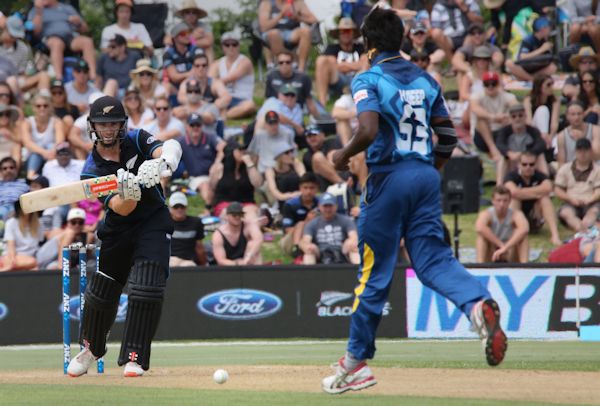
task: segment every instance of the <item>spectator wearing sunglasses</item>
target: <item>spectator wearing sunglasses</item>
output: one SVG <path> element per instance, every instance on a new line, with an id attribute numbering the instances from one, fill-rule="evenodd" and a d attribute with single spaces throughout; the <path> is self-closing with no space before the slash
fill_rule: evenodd
<path id="1" fill-rule="evenodd" d="M 88 111 L 89 107 L 88 102 L 90 96 L 94 93 L 99 92 L 98 88 L 90 81 L 90 69 L 88 63 L 83 60 L 78 60 L 73 68 L 73 80 L 65 84 L 65 90 L 67 94 L 67 99 L 79 109 L 80 113 L 84 113 Z"/>
<path id="2" fill-rule="evenodd" d="M 259 129 L 265 128 L 265 123 L 264 119 L 268 111 L 274 111 L 278 113 L 280 123 L 284 127 L 294 132 L 297 138 L 304 134 L 304 124 L 302 108 L 298 102 L 298 91 L 292 84 L 284 84 L 279 89 L 276 97 L 271 97 L 266 100 L 257 114 L 257 119 L 256 128 Z"/>
<path id="3" fill-rule="evenodd" d="M 562 244 L 557 227 L 557 219 L 556 212 L 551 200 L 551 194 L 553 190 L 553 186 L 552 182 L 547 175 L 537 170 L 536 168 L 538 157 L 534 152 L 526 151 L 519 155 L 519 166 L 508 174 L 504 180 L 504 186 L 511 192 L 511 207 L 516 210 L 522 210 L 529 223 L 530 231 L 539 231 L 545 223 L 548 227 L 551 236 L 550 240 L 553 245 L 558 246 Z"/>
<path id="4" fill-rule="evenodd" d="M 600 127 L 584 121 L 585 107 L 581 102 L 576 100 L 568 103 L 565 116 L 568 124 L 556 137 L 556 158 L 559 168 L 572 162 L 576 157 L 576 144 L 579 139 L 588 139 L 591 143 L 593 160 L 596 161 L 600 159 Z"/>
<path id="5" fill-rule="evenodd" d="M 166 48 L 163 58 L 163 68 L 166 72 L 172 87 L 169 94 L 175 94 L 180 84 L 190 75 L 192 66 L 192 58 L 196 51 L 197 47 L 190 42 L 190 28 L 186 23 L 180 22 L 171 29 L 172 45 Z"/>
<path id="6" fill-rule="evenodd" d="M 190 79 L 185 83 L 186 97 L 186 103 L 173 109 L 173 114 L 182 121 L 187 120 L 190 115 L 195 113 L 201 117 L 203 127 L 206 131 L 217 134 L 217 122 L 220 118 L 220 113 L 218 107 L 213 103 L 203 99 L 201 83 L 195 79 Z"/>
<path id="7" fill-rule="evenodd" d="M 188 26 L 191 31 L 192 42 L 199 48 L 202 49 L 209 59 L 211 63 L 214 59 L 214 54 L 213 50 L 214 40 L 213 32 L 210 23 L 201 20 L 207 16 L 207 12 L 203 9 L 197 6 L 196 0 L 184 0 L 180 9 L 175 14 L 175 16 L 181 18 Z M 167 38 L 164 43 L 170 43 L 171 39 Z"/>
<path id="8" fill-rule="evenodd" d="M 246 56 L 240 53 L 240 42 L 241 38 L 238 32 L 224 32 L 221 38 L 221 43 L 224 56 L 211 64 L 210 69 L 208 73 L 210 77 L 220 80 L 226 87 L 228 92 L 232 97 L 224 115 L 228 119 L 237 119 L 252 116 L 256 111 L 256 106 L 253 100 L 254 86 L 254 69 L 251 60 Z"/>
<path id="9" fill-rule="evenodd" d="M 22 147 L 21 142 L 21 124 L 19 120 L 19 109 L 15 106 L 4 104 L 0 99 L 0 157 L 10 156 L 16 161 L 17 166 L 20 166 L 21 160 L 21 152 Z"/>
<path id="10" fill-rule="evenodd" d="M 428 73 L 432 77 L 442 86 L 442 78 L 440 74 L 435 69 L 430 62 L 430 57 L 426 52 L 422 51 L 418 51 L 417 49 L 413 49 L 410 54 L 410 61 Z"/>
<path id="11" fill-rule="evenodd" d="M 485 92 L 473 94 L 470 99 L 470 108 L 473 116 L 471 120 L 471 128 L 474 128 L 474 135 L 473 140 L 478 149 L 483 152 L 489 153 L 490 157 L 496 162 L 503 158 L 496 146 L 495 141 L 498 130 L 504 126 L 509 124 L 510 118 L 509 113 L 509 109 L 512 105 L 517 104 L 517 99 L 513 94 L 505 91 L 500 85 L 500 75 L 492 70 L 484 73 L 482 77 Z"/>
<path id="12" fill-rule="evenodd" d="M 0 220 L 6 220 L 13 213 L 14 207 L 14 203 L 19 199 L 20 195 L 29 191 L 29 187 L 24 179 L 17 179 L 18 171 L 17 162 L 11 157 L 5 157 L 0 160 Z"/>
<path id="13" fill-rule="evenodd" d="M 486 41 L 486 35 L 483 24 L 479 23 L 471 23 L 468 29 L 468 36 L 463 45 L 455 53 L 451 61 L 454 69 L 459 75 L 467 73 L 470 69 L 475 49 L 482 46 L 487 48 L 489 51 L 493 69 L 500 70 L 504 61 L 504 56 L 500 48 Z"/>
<path id="14" fill-rule="evenodd" d="M 193 56 L 193 60 L 192 69 L 189 77 L 180 85 L 177 97 L 179 103 L 184 104 L 188 102 L 187 93 L 187 84 L 192 81 L 197 82 L 200 88 L 200 98 L 205 102 L 214 104 L 223 113 L 231 103 L 232 97 L 225 85 L 219 79 L 209 76 L 209 61 L 208 57 L 201 49 L 197 49 Z"/>
<path id="15" fill-rule="evenodd" d="M 97 68 L 96 87 L 103 90 L 106 95 L 110 95 L 114 97 L 122 98 L 131 81 L 130 73 L 136 66 L 137 62 L 142 56 L 138 53 L 127 49 L 127 41 L 125 37 L 119 34 L 115 34 L 115 36 L 109 40 L 106 52 L 103 52 L 98 61 Z"/>
<path id="16" fill-rule="evenodd" d="M 570 101 L 576 98 L 581 89 L 581 85 L 579 76 L 585 72 L 590 71 L 599 77 L 600 73 L 598 69 L 600 62 L 600 57 L 591 46 L 583 46 L 576 55 L 572 55 L 569 60 L 569 63 L 576 73 L 571 75 L 566 79 L 561 93 Z"/>
<path id="17" fill-rule="evenodd" d="M 160 140 L 165 141 L 169 139 L 177 138 L 185 136 L 186 132 L 185 126 L 182 121 L 173 116 L 171 108 L 167 96 L 162 95 L 155 99 L 153 109 L 156 118 L 148 123 L 144 124 L 142 128 Z"/>
<path id="18" fill-rule="evenodd" d="M 171 254 L 169 262 L 170 267 L 184 266 L 206 265 L 206 254 L 202 240 L 205 236 L 203 223 L 199 217 L 187 215 L 188 200 L 185 194 L 181 192 L 174 192 L 169 199 L 169 208 L 174 227 L 171 243 Z"/>
<path id="19" fill-rule="evenodd" d="M 430 37 L 427 25 L 422 20 L 414 23 L 410 30 L 408 35 L 405 38 L 401 49 L 406 55 L 411 55 L 412 51 L 415 50 L 422 54 L 426 54 L 429 58 L 429 64 L 436 66 L 444 59 L 445 55 L 444 51 L 440 49 Z"/>
<path id="20" fill-rule="evenodd" d="M 364 46 L 356 41 L 361 36 L 360 31 L 352 20 L 353 19 L 344 17 L 340 19 L 337 28 L 330 30 L 330 37 L 338 40 L 337 43 L 328 45 L 324 52 L 316 60 L 315 77 L 319 102 L 325 106 L 330 92 L 335 96 L 341 95 L 344 88 L 349 86 L 355 74 L 367 68 L 367 59 L 364 50 Z"/>
<path id="21" fill-rule="evenodd" d="M 80 115 L 79 109 L 68 101 L 63 81 L 57 79 L 52 81 L 50 86 L 51 102 L 55 114 L 58 118 L 62 119 L 65 130 L 65 134 L 69 134 L 74 122 Z"/>
<path id="22" fill-rule="evenodd" d="M 0 272 L 18 270 L 28 270 L 35 269 L 37 265 L 36 256 L 40 243 L 44 238 L 43 228 L 39 220 L 38 213 L 24 213 L 21 208 L 19 202 L 15 200 L 14 205 L 15 217 L 7 220 L 4 232 L 4 241 L 6 245 L 4 256 L 0 257 Z"/>
<path id="23" fill-rule="evenodd" d="M 129 74 L 131 78 L 131 86 L 138 89 L 147 107 L 153 108 L 156 99 L 160 96 L 168 96 L 167 90 L 165 88 L 159 81 L 157 76 L 158 71 L 152 67 L 150 59 L 141 59 L 136 62 L 136 67 Z"/>

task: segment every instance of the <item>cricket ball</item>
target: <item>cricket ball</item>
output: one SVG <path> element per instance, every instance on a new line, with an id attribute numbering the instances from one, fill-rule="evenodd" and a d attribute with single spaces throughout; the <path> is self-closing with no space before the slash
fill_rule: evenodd
<path id="1" fill-rule="evenodd" d="M 228 380 L 229 376 L 227 371 L 223 369 L 218 369 L 214 372 L 213 376 L 213 380 L 218 384 L 222 384 L 226 382 Z"/>

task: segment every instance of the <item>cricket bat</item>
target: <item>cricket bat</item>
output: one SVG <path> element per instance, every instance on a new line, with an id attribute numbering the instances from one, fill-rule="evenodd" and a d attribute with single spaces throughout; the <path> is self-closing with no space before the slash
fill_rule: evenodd
<path id="1" fill-rule="evenodd" d="M 108 175 L 84 180 L 58 186 L 45 188 L 40 190 L 23 194 L 19 199 L 22 210 L 26 213 L 30 213 L 40 211 L 49 208 L 78 202 L 93 197 L 102 197 L 117 192 L 118 184 L 116 175 Z"/>

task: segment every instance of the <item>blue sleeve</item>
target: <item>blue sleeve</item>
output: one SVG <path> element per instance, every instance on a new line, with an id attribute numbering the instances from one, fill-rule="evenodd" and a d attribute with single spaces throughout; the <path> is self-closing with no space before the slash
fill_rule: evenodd
<path id="1" fill-rule="evenodd" d="M 173 60 L 172 53 L 170 48 L 167 48 L 163 57 L 163 68 L 167 68 L 169 66 L 173 64 Z"/>
<path id="2" fill-rule="evenodd" d="M 128 134 L 134 133 L 133 136 L 134 140 L 139 151 L 144 155 L 145 159 L 152 159 L 152 152 L 158 147 L 162 146 L 162 142 L 149 133 L 141 129 L 132 131 Z"/>
<path id="3" fill-rule="evenodd" d="M 373 111 L 379 113 L 381 112 L 379 100 L 377 92 L 377 76 L 373 75 L 368 72 L 360 74 L 353 79 L 351 87 L 354 102 L 357 108 L 357 115 L 365 111 Z"/>
<path id="4" fill-rule="evenodd" d="M 445 118 L 449 117 L 449 113 L 448 113 L 444 99 L 440 89 L 438 86 L 437 91 L 437 95 L 432 104 L 431 111 L 431 117 L 441 118 Z"/>

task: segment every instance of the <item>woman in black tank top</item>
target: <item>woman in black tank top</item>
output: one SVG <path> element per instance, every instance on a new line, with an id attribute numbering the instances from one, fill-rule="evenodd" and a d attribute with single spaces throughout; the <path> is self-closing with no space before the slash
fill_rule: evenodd
<path id="1" fill-rule="evenodd" d="M 299 195 L 299 178 L 306 172 L 303 164 L 294 157 L 294 147 L 286 148 L 282 146 L 281 151 L 276 154 L 275 168 L 268 168 L 265 172 L 265 176 L 270 197 L 277 200 L 281 209 L 286 201 Z"/>

